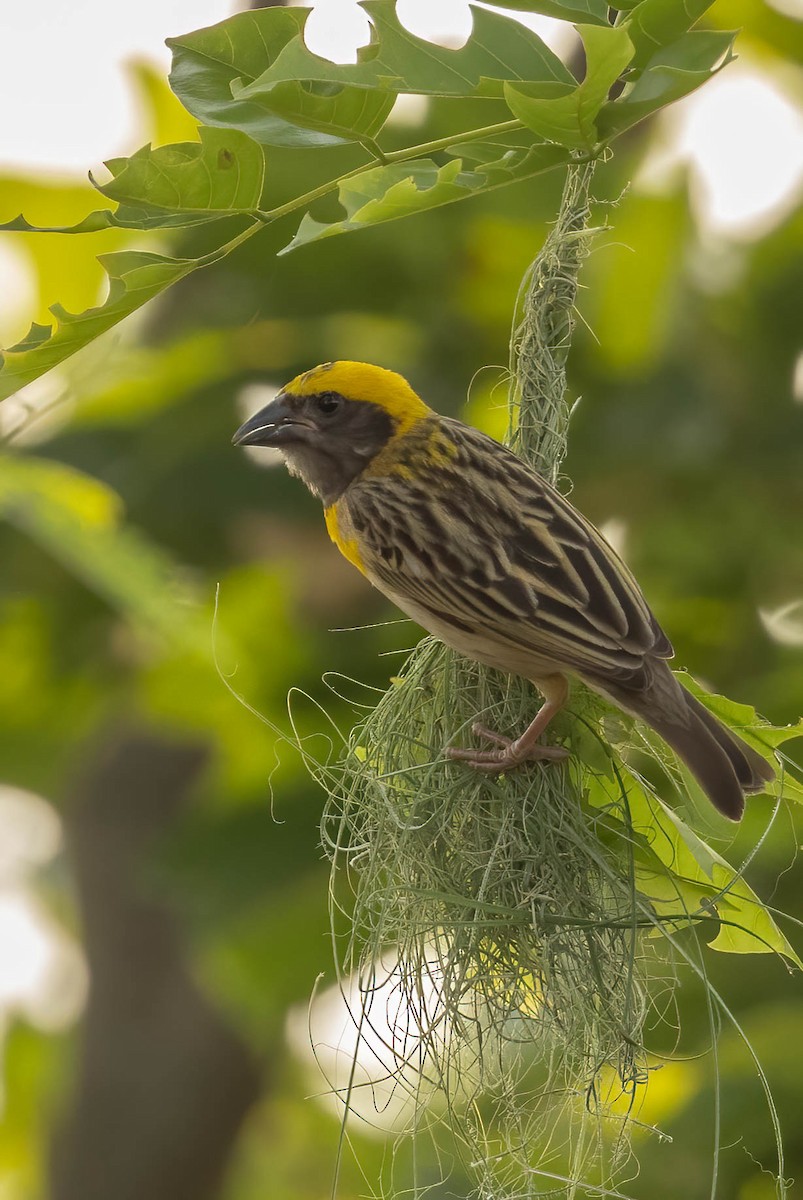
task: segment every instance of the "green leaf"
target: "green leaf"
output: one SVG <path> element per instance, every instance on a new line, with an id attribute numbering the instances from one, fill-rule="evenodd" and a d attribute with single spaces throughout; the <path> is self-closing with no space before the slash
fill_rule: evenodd
<path id="1" fill-rule="evenodd" d="M 582 82 L 565 95 L 544 95 L 544 85 L 525 85 L 519 88 L 507 82 L 504 86 L 505 101 L 515 116 L 541 137 L 574 149 L 591 148 L 599 139 L 595 119 L 606 99 L 610 88 L 631 61 L 635 50 L 624 27 L 578 26 L 586 51 L 586 73 Z"/>
<path id="2" fill-rule="evenodd" d="M 537 13 L 571 22 L 601 25 L 608 25 L 608 7 L 607 0 L 487 0 L 488 4 L 508 10 Z"/>
<path id="3" fill-rule="evenodd" d="M 56 319 L 54 326 L 34 324 L 24 340 L 0 354 L 0 401 L 60 363 L 198 266 L 200 260 L 171 258 L 143 251 L 124 251 L 101 256 L 99 260 L 109 276 L 109 293 L 104 303 L 79 314 L 68 313 L 58 304 L 50 309 Z"/>
<path id="4" fill-rule="evenodd" d="M 102 209 L 90 213 L 80 221 L 72 225 L 62 226 L 37 226 L 32 224 L 21 214 L 11 220 L 0 224 L 0 232 L 51 233 L 77 234 L 84 233 L 91 233 L 110 228 L 117 224 L 113 210 L 109 209 Z"/>
<path id="5" fill-rule="evenodd" d="M 666 805 L 625 763 L 618 764 L 619 781 L 600 773 L 582 778 L 591 806 L 605 811 L 607 819 L 628 824 L 628 843 L 633 842 L 637 885 L 657 915 L 678 926 L 716 914 L 721 922 L 716 938 L 709 944 L 712 949 L 734 953 L 778 952 L 800 967 L 800 959 L 759 898 L 737 871 L 699 837 L 675 810 Z M 707 692 L 686 672 L 677 672 L 679 680 L 728 727 L 733 729 L 776 767 L 775 747 L 803 734 L 803 721 L 789 727 L 775 727 L 760 719 L 753 708 Z M 766 790 L 771 792 L 780 788 L 780 780 Z"/>
<path id="6" fill-rule="evenodd" d="M 152 149 L 150 145 L 144 146 L 131 157 L 109 160 L 106 165 L 114 177 L 109 182 L 95 185 L 103 195 L 120 203 L 141 206 L 147 211 L 155 209 L 207 214 L 226 214 L 250 211 L 258 207 L 261 198 L 265 168 L 264 151 L 250 137 L 238 130 L 224 130 L 200 127 L 200 142 L 181 143 Z"/>
<path id="7" fill-rule="evenodd" d="M 395 102 L 395 94 L 367 95 L 363 89 L 341 87 L 330 93 L 315 91 L 293 79 L 251 99 L 242 98 L 242 90 L 267 71 L 287 44 L 301 35 L 310 10 L 277 6 L 239 14 L 213 26 L 167 41 L 174 54 L 170 80 L 173 91 L 192 114 L 206 125 L 239 129 L 260 143 L 281 146 L 309 146 L 330 145 L 377 135 Z"/>
<path id="8" fill-rule="evenodd" d="M 646 65 L 652 56 L 663 47 L 675 42 L 690 29 L 712 4 L 714 0 L 642 0 L 632 11 L 625 24 L 635 48 L 634 66 L 640 68 Z"/>
<path id="9" fill-rule="evenodd" d="M 201 127 L 199 131 L 200 142 L 174 144 L 153 149 L 147 144 L 130 157 L 110 160 L 105 164 L 114 178 L 102 185 L 93 179 L 94 186 L 107 198 L 118 202 L 118 209 L 102 209 L 91 213 L 75 224 L 64 226 L 33 226 L 22 214 L 0 226 L 0 231 L 75 234 L 93 233 L 108 228 L 140 229 L 188 227 L 259 208 L 265 169 L 264 152 L 251 138 L 236 130 L 226 131 Z"/>
<path id="10" fill-rule="evenodd" d="M 517 21 L 483 9 L 472 8 L 473 26 L 470 38 L 461 49 L 448 49 L 414 36 L 401 25 L 393 7 L 384 0 L 366 0 L 362 5 L 372 22 L 372 42 L 358 51 L 357 64 L 336 64 L 310 53 L 301 32 L 287 44 L 270 68 L 237 93 L 241 101 L 269 95 L 273 86 L 290 81 L 311 81 L 427 95 L 500 97 L 504 81 L 541 81 L 574 86 L 575 81 L 559 59 L 536 34 Z"/>
<path id="11" fill-rule="evenodd" d="M 253 104 L 283 118 L 291 125 L 303 126 L 307 130 L 329 135 L 337 142 L 358 141 L 373 138 L 380 130 L 390 114 L 396 99 L 396 92 L 379 92 L 345 86 L 308 83 L 287 83 L 278 85 L 266 94 L 254 97 Z M 231 87 L 236 98 L 243 85 L 236 81 Z"/>
<path id="12" fill-rule="evenodd" d="M 697 31 L 686 34 L 673 45 L 655 55 L 631 89 L 614 101 L 604 105 L 597 118 L 597 126 L 602 137 L 612 137 L 695 90 L 732 59 L 731 48 L 736 34 L 732 32 L 712 32 Z"/>
<path id="13" fill-rule="evenodd" d="M 230 214 L 219 212 L 207 214 L 199 212 L 171 212 L 167 210 L 152 211 L 127 205 L 122 205 L 115 209 L 102 209 L 92 212 L 76 224 L 64 226 L 34 226 L 21 214 L 12 220 L 0 225 L 0 232 L 79 234 L 93 233 L 112 228 L 147 231 L 153 229 L 184 228 L 206 224 Z"/>
<path id="14" fill-rule="evenodd" d="M 695 919 L 707 919 L 716 914 L 722 923 L 709 948 L 734 953 L 756 953 L 777 952 L 799 966 L 803 965 L 797 954 L 757 895 L 733 867 L 705 842 L 625 765 L 619 764 L 619 774 L 628 802 L 624 806 L 619 781 L 601 775 L 589 777 L 586 782 L 588 800 L 593 807 L 605 809 L 608 818 L 627 823 L 627 845 L 633 840 L 637 886 L 658 916 L 669 920 L 671 926 L 680 927 Z"/>
<path id="15" fill-rule="evenodd" d="M 508 150 L 495 161 L 478 164 L 474 171 L 464 171 L 462 160 L 457 158 L 441 167 L 431 159 L 381 166 L 340 183 L 339 199 L 347 215 L 341 220 L 327 223 L 315 221 L 309 214 L 305 215 L 294 238 L 280 253 L 287 253 L 302 245 L 424 211 L 527 178 L 568 162 L 570 154 L 561 147 L 541 144 L 528 149 Z"/>
<path id="16" fill-rule="evenodd" d="M 155 633 L 182 649 L 203 650 L 209 643 L 209 627 L 186 580 L 165 552 L 148 542 L 144 536 L 122 522 L 122 504 L 116 493 L 99 481 L 62 464 L 29 456 L 0 455 L 0 516 L 28 534 L 65 567 L 133 621 L 147 634 Z"/>

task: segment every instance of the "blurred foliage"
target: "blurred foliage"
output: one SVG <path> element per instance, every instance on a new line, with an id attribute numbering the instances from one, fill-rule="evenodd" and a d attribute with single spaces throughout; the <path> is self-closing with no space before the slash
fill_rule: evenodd
<path id="1" fill-rule="evenodd" d="M 116 724 L 140 722 L 170 736 L 195 735 L 209 746 L 212 758 L 191 806 L 152 850 L 143 886 L 173 908 L 202 986 L 266 1066 L 264 1098 L 245 1126 L 221 1194 L 227 1200 L 270 1196 L 285 1200 L 328 1195 L 338 1134 L 332 1115 L 304 1097 L 324 1088 L 304 1074 L 284 1039 L 288 1008 L 306 1005 L 318 972 L 330 972 L 325 866 L 317 842 L 321 800 L 286 741 L 288 689 L 304 689 L 314 703 L 297 702 L 305 732 L 323 753 L 327 728 L 316 702 L 345 730 L 371 695 L 339 676 L 382 688 L 419 632 L 408 623 L 331 633 L 396 617 L 327 543 L 316 502 L 282 472 L 261 468 L 230 448 L 242 388 L 256 382 L 275 386 L 301 369 L 336 356 L 375 360 L 406 373 L 434 407 L 457 414 L 470 391 L 470 419 L 496 431 L 508 332 L 519 281 L 557 208 L 559 171 L 446 208 L 275 256 L 295 234 L 298 218 L 284 217 L 207 271 L 185 277 L 140 314 L 7 403 L 0 482 L 0 654 L 0 751 L 3 781 L 40 792 L 60 806 L 91 741 Z M 596 521 L 625 520 L 628 558 L 677 649 L 679 663 L 782 724 L 803 711 L 800 647 L 771 640 L 757 615 L 800 597 L 803 577 L 801 440 L 803 407 L 791 398 L 803 287 L 803 213 L 798 210 L 760 239 L 711 251 L 694 226 L 685 177 L 661 193 L 629 185 L 657 135 L 656 122 L 629 130 L 596 178 L 601 220 L 609 222 L 584 271 L 581 316 L 570 366 L 572 392 L 583 398 L 574 415 L 568 464 L 575 502 Z M 703 986 L 684 978 L 680 1034 L 656 1012 L 655 1047 L 683 1059 L 658 1071 L 642 1118 L 659 1123 L 676 1144 L 645 1135 L 639 1150 L 642 1176 L 623 1191 L 659 1200 L 710 1195 L 714 1077 Z M 6 1040 L 0 1175 L 8 1200 L 32 1200 L 44 1193 L 50 1128 L 70 1102 L 76 1034 L 51 1035 L 17 1019 Z M 710 955 L 710 975 L 747 1031 L 770 1077 L 787 1137 L 787 1176 L 802 1176 L 799 983 L 778 960 Z M 154 235 L 113 228 L 72 239 L 18 232 L 35 283 L 36 310 L 20 315 L 20 331 L 57 299 L 74 312 L 96 302 L 103 277 L 94 253 L 156 246 L 182 262 L 208 255 L 218 244 L 208 228 Z M 719 1195 L 754 1200 L 771 1195 L 772 1139 L 761 1090 L 742 1043 L 726 1029 L 719 1044 L 724 1138 Z M 757 0 L 716 0 L 707 17 L 721 31 L 744 25 L 737 47 L 774 73 L 803 58 L 803 27 Z M 4 215 L 73 225 L 98 208 L 99 196 L 88 184 L 3 178 Z M 748 871 L 752 888 L 801 920 L 794 815 L 783 811 Z M 353 147 L 271 148 L 271 206 L 318 187 L 323 177 L 355 167 Z M 421 127 L 386 126 L 388 147 L 447 138 L 479 121 L 476 98 L 430 100 Z M 192 138 L 186 115 L 159 77 L 139 66 L 145 136 L 159 144 Z M 69 855 L 41 879 L 43 891 L 68 924 L 74 922 Z M 770 801 L 753 801 L 727 855 L 741 862 L 767 822 Z M 378 1177 L 384 1141 L 355 1133 L 357 1156 L 368 1180 Z M 366 1193 L 366 1181 L 347 1154 L 338 1194 L 346 1200 Z M 483 102 L 483 122 L 511 115 L 498 98 Z M 230 689 L 243 696 L 266 724 L 237 702 Z M 318 217 L 340 219 L 326 201 Z"/>

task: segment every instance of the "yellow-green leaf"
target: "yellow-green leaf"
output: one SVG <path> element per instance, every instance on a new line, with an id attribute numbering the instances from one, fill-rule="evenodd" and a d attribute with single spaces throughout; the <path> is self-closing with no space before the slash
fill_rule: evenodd
<path id="1" fill-rule="evenodd" d="M 464 172 L 462 160 L 457 158 L 441 167 L 430 159 L 382 166 L 340 183 L 339 198 L 347 217 L 325 224 L 305 215 L 294 238 L 280 253 L 286 253 L 302 245 L 421 212 L 524 179 L 566 163 L 570 155 L 561 147 L 541 144 L 528 149 L 504 150 L 496 161 L 478 163 L 474 170 Z"/>
<path id="2" fill-rule="evenodd" d="M 264 153 L 261 147 L 242 131 L 203 128 L 199 129 L 200 141 L 175 144 L 156 148 L 146 145 L 129 158 L 109 160 L 106 164 L 113 177 L 108 183 L 94 183 L 101 193 L 118 203 L 143 207 L 146 211 L 154 209 L 210 214 L 228 214 L 258 209 L 262 191 L 265 167 Z"/>

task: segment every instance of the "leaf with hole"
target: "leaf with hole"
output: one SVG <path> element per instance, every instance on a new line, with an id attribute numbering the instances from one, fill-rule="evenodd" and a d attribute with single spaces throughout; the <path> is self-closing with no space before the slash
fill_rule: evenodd
<path id="1" fill-rule="evenodd" d="M 106 184 L 93 180 L 95 188 L 109 199 L 118 202 L 118 208 L 96 210 L 71 226 L 34 226 L 21 214 L 0 226 L 0 231 L 76 234 L 91 233 L 110 228 L 147 229 L 188 227 L 259 208 L 265 171 L 265 161 L 263 149 L 242 132 L 203 128 L 199 129 L 200 141 L 168 145 L 154 149 L 147 144 L 130 157 L 110 160 L 105 164 L 113 176 Z"/>
<path id="2" fill-rule="evenodd" d="M 372 22 L 372 41 L 359 51 L 357 64 L 335 64 L 308 51 L 302 32 L 286 44 L 274 63 L 252 83 L 237 91 L 237 98 L 243 101 L 266 97 L 277 84 L 295 81 L 342 84 L 377 90 L 441 96 L 500 97 L 504 81 L 539 81 L 574 86 L 575 81 L 560 60 L 535 33 L 516 20 L 484 9 L 472 8 L 473 26 L 471 35 L 463 48 L 448 49 L 416 37 L 401 25 L 393 7 L 381 0 L 366 0 L 362 6 Z"/>
<path id="3" fill-rule="evenodd" d="M 318 133 L 330 136 L 333 141 L 345 143 L 351 141 L 361 142 L 373 139 L 383 126 L 395 104 L 396 92 L 379 92 L 339 85 L 308 83 L 287 83 L 278 85 L 267 93 L 254 97 L 253 104 L 283 118 L 291 125 L 303 126 L 308 133 Z M 242 86 L 238 81 L 233 86 L 235 101 Z"/>
<path id="4" fill-rule="evenodd" d="M 206 125 L 241 130 L 261 144 L 294 147 L 330 145 L 373 137 L 379 132 L 395 101 L 395 93 L 374 94 L 341 85 L 330 91 L 314 90 L 293 78 L 252 98 L 244 98 L 241 92 L 269 69 L 286 45 L 302 35 L 309 9 L 276 7 L 241 13 L 212 26 L 167 41 L 174 55 L 169 81 L 176 96 L 192 114 Z"/>

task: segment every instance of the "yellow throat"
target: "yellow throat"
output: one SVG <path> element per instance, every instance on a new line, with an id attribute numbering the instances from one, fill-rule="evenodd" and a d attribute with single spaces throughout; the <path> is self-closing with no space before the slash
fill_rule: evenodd
<path id="1" fill-rule="evenodd" d="M 343 360 L 320 365 L 301 374 L 287 384 L 283 390 L 295 396 L 313 395 L 324 392 L 336 392 L 347 400 L 372 403 L 384 409 L 395 423 L 395 438 L 406 433 L 420 421 L 432 414 L 432 410 L 424 403 L 402 376 L 390 370 L 370 364 Z M 326 526 L 331 539 L 345 557 L 364 574 L 365 568 L 347 513 L 339 502 L 325 509 Z"/>

